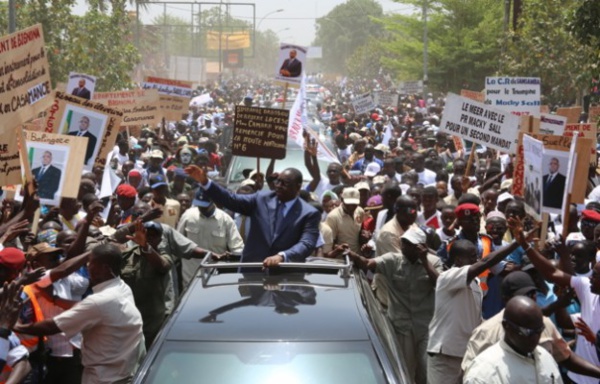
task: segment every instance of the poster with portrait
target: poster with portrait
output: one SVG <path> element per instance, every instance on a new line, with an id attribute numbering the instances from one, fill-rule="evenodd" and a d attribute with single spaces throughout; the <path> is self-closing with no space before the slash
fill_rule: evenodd
<path id="1" fill-rule="evenodd" d="M 66 89 L 69 94 L 88 100 L 92 99 L 93 97 L 96 84 L 96 77 L 90 75 L 79 73 L 74 72 L 70 72 L 68 81 Z"/>
<path id="2" fill-rule="evenodd" d="M 94 166 L 104 167 L 109 152 L 113 149 L 122 119 L 124 113 L 119 109 L 113 108 L 92 100 L 87 100 L 60 92 L 56 92 L 55 100 L 46 117 L 45 131 L 72 136 L 88 138 L 83 163 L 83 169 L 90 172 Z"/>
<path id="3" fill-rule="evenodd" d="M 306 61 L 307 47 L 284 43 L 283 42 L 280 46 L 276 70 L 275 76 L 275 80 L 285 83 L 297 85 L 300 85 L 303 71 L 305 70 Z"/>
<path id="4" fill-rule="evenodd" d="M 559 214 L 562 212 L 563 202 L 566 191 L 566 182 L 569 165 L 569 152 L 565 151 L 561 151 L 544 148 L 542 160 L 542 207 L 544 212 Z M 528 155 L 524 149 L 525 156 Z"/>
<path id="5" fill-rule="evenodd" d="M 524 196 L 527 213 L 529 214 L 537 221 L 541 221 L 542 195 L 542 175 L 543 153 L 543 145 L 541 141 L 534 139 L 528 135 L 523 135 L 524 161 Z"/>
<path id="6" fill-rule="evenodd" d="M 27 147 L 28 159 L 33 177 L 37 182 L 38 187 L 37 191 L 41 204 L 54 206 L 59 204 L 65 182 L 70 151 L 69 145 L 52 145 L 45 143 L 38 143 L 28 142 Z"/>

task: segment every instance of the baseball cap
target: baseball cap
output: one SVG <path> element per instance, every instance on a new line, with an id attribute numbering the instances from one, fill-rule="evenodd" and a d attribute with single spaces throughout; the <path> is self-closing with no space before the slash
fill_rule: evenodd
<path id="1" fill-rule="evenodd" d="M 52 247 L 49 243 L 43 242 L 35 245 L 30 248 L 27 253 L 27 259 L 32 260 L 30 259 L 34 259 L 43 254 L 59 253 L 63 251 L 61 248 Z"/>
<path id="2" fill-rule="evenodd" d="M 165 178 L 164 177 L 160 175 L 156 175 L 156 176 L 151 177 L 149 181 L 150 187 L 151 189 L 155 189 L 162 186 L 168 186 L 168 185 Z"/>
<path id="3" fill-rule="evenodd" d="M 342 199 L 344 204 L 351 205 L 358 205 L 360 202 L 360 193 L 358 189 L 356 188 L 345 188 L 342 194 Z"/>
<path id="4" fill-rule="evenodd" d="M 376 121 L 380 121 L 381 119 L 382 118 L 378 115 L 380 114 L 374 113 L 371 115 L 371 119 Z"/>
<path id="5" fill-rule="evenodd" d="M 358 191 L 363 190 L 369 190 L 370 192 L 370 187 L 368 183 L 366 182 L 359 182 L 353 187 L 356 188 Z"/>
<path id="6" fill-rule="evenodd" d="M 161 150 L 157 149 L 153 149 L 150 154 L 150 158 L 155 158 L 164 159 L 164 156 Z"/>
<path id="7" fill-rule="evenodd" d="M 498 196 L 497 203 L 501 203 L 508 200 L 514 200 L 514 199 L 513 195 L 507 192 L 504 192 Z"/>
<path id="8" fill-rule="evenodd" d="M 0 250 L 0 264 L 7 268 L 11 270 L 21 270 L 24 266 L 26 261 L 24 253 L 20 250 L 16 248 L 8 247 Z"/>
<path id="9" fill-rule="evenodd" d="M 246 179 L 241 182 L 240 186 L 255 186 L 256 184 L 254 180 L 250 179 Z"/>
<path id="10" fill-rule="evenodd" d="M 401 237 L 401 239 L 404 239 L 415 245 L 420 244 L 425 244 L 426 242 L 426 235 L 424 231 L 419 228 L 415 227 L 410 227 Z"/>
<path id="11" fill-rule="evenodd" d="M 212 204 L 212 200 L 208 196 L 202 188 L 199 188 L 192 203 L 193 206 L 198 206 L 204 208 L 208 207 Z"/>
<path id="12" fill-rule="evenodd" d="M 525 295 L 530 292 L 536 290 L 536 288 L 532 278 L 526 272 L 520 271 L 514 271 L 505 276 L 501 284 L 501 292 L 504 297 L 511 297 L 521 295 Z"/>
<path id="13" fill-rule="evenodd" d="M 381 168 L 379 164 L 375 162 L 373 162 L 368 164 L 365 170 L 364 175 L 368 177 L 372 177 L 378 174 L 381 170 Z"/>

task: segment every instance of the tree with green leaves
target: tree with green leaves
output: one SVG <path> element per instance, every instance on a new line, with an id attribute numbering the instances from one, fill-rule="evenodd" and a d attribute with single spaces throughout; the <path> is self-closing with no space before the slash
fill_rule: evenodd
<path id="1" fill-rule="evenodd" d="M 90 1 L 90 9 L 82 16 L 74 15 L 71 10 L 75 5 L 75 0 L 60 0 L 46 1 L 22 0 L 17 3 L 17 29 L 23 29 L 38 23 L 42 23 L 50 67 L 51 77 L 54 84 L 67 81 L 69 72 L 73 71 L 98 76 L 97 91 L 117 90 L 132 87 L 131 74 L 139 59 L 139 55 L 133 43 L 133 24 L 125 8 L 126 0 L 111 0 L 110 2 Z M 0 25 L 8 26 L 7 12 L 0 12 Z M 2 29 L 1 34 L 8 34 L 7 29 Z"/>
<path id="2" fill-rule="evenodd" d="M 338 73 L 345 70 L 347 61 L 359 47 L 363 47 L 372 39 L 376 39 L 381 36 L 383 31 L 381 26 L 371 18 L 380 18 L 384 15 L 381 5 L 373 0 L 348 0 L 344 3 L 336 6 L 326 15 L 316 20 L 317 33 L 313 46 L 323 46 L 323 65 L 326 70 Z"/>
<path id="3" fill-rule="evenodd" d="M 397 2 L 415 7 L 415 12 L 408 15 L 394 14 L 378 19 L 386 32 L 386 38 L 380 43 L 385 53 L 381 61 L 385 69 L 393 73 L 398 80 L 415 80 L 423 78 L 424 25 L 422 9 L 425 1 L 428 15 L 427 27 L 428 31 L 428 76 L 430 89 L 459 92 L 462 87 L 480 91 L 484 86 L 485 77 L 498 71 L 503 14 L 502 2 L 495 0 L 464 1 L 460 0 L 407 0 Z"/>
<path id="4" fill-rule="evenodd" d="M 581 4 L 581 0 L 528 0 L 523 3 L 517 30 L 509 33 L 506 53 L 503 59 L 503 70 L 502 74 L 520 76 L 533 76 L 541 78 L 542 94 L 546 96 L 549 103 L 569 104 L 579 100 L 583 93 L 587 88 L 597 65 L 598 55 L 598 47 L 587 46 L 580 43 L 568 29 L 578 8 Z"/>

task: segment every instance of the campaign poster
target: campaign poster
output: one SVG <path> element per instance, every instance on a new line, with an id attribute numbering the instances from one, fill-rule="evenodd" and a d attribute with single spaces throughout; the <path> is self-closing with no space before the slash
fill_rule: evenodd
<path id="1" fill-rule="evenodd" d="M 524 195 L 525 203 L 528 213 L 537 221 L 541 221 L 542 203 L 542 191 L 543 187 L 542 176 L 543 152 L 543 145 L 541 141 L 534 139 L 528 135 L 523 135 L 524 161 Z"/>
<path id="2" fill-rule="evenodd" d="M 540 78 L 532 77 L 486 77 L 485 90 L 486 103 L 492 106 L 512 113 L 518 115 L 528 115 L 539 116 L 541 104 L 541 83 Z"/>
<path id="3" fill-rule="evenodd" d="M 66 88 L 69 94 L 88 100 L 93 99 L 96 83 L 96 77 L 90 75 L 79 73 L 74 72 L 70 72 L 68 82 Z"/>
<path id="4" fill-rule="evenodd" d="M 275 80 L 289 84 L 300 85 L 302 78 L 302 74 L 305 69 L 307 52 L 307 47 L 284 43 L 283 42 L 280 46 L 276 69 Z"/>

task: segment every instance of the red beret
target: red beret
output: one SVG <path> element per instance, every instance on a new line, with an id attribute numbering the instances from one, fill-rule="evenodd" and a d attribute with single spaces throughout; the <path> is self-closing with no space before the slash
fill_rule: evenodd
<path id="1" fill-rule="evenodd" d="M 342 118 L 341 118 L 337 120 L 337 123 L 340 124 L 344 124 L 346 123 L 346 119 Z"/>
<path id="2" fill-rule="evenodd" d="M 25 258 L 25 254 L 20 250 L 16 248 L 7 247 L 0 251 L 0 264 L 11 270 L 21 270 L 24 266 L 26 261 Z"/>
<path id="3" fill-rule="evenodd" d="M 455 214 L 456 213 L 458 219 L 476 214 L 480 213 L 480 210 L 478 206 L 474 204 L 468 203 L 467 203 L 459 205 L 455 210 Z"/>
<path id="4" fill-rule="evenodd" d="M 600 223 L 600 213 L 594 210 L 583 210 L 582 213 L 582 219 L 584 219 Z"/>
<path id="5" fill-rule="evenodd" d="M 118 187 L 116 191 L 116 195 L 128 198 L 132 198 L 136 197 L 137 193 L 136 189 L 132 186 L 127 184 L 123 184 Z"/>

